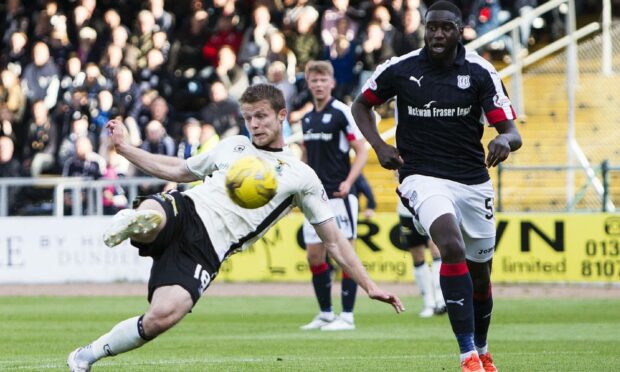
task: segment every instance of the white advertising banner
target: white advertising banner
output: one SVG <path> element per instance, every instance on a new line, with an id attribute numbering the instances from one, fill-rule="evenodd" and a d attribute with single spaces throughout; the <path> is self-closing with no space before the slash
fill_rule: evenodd
<path id="1" fill-rule="evenodd" d="M 137 250 L 126 241 L 112 249 L 104 245 L 102 238 L 103 231 L 110 221 L 111 217 L 12 217 L 8 218 L 0 218 L 0 284 L 19 283 L 105 282 L 124 281 L 148 281 L 152 259 L 139 256 Z"/>

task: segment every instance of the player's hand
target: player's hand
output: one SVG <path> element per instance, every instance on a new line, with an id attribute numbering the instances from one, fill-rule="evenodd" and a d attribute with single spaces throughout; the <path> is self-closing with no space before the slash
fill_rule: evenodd
<path id="1" fill-rule="evenodd" d="M 334 196 L 340 198 L 344 198 L 348 195 L 352 185 L 348 182 L 346 180 L 339 184 L 339 190 L 333 193 Z"/>
<path id="2" fill-rule="evenodd" d="M 387 303 L 392 305 L 396 312 L 399 313 L 403 312 L 405 309 L 398 296 L 384 291 L 378 288 L 368 290 L 368 294 L 370 298 L 376 300 Z"/>
<path id="3" fill-rule="evenodd" d="M 118 119 L 114 119 L 109 121 L 106 125 L 109 135 L 111 143 L 118 149 L 118 147 L 124 145 L 126 142 L 126 133 L 124 124 Z"/>
<path id="4" fill-rule="evenodd" d="M 488 147 L 488 152 L 486 162 L 488 168 L 497 166 L 498 164 L 507 159 L 511 151 L 510 145 L 508 140 L 506 136 L 499 135 L 489 142 Z"/>
<path id="5" fill-rule="evenodd" d="M 375 148 L 376 153 L 381 166 L 387 169 L 397 169 L 401 167 L 404 163 L 404 162 L 396 148 L 388 144 L 384 144 L 379 147 Z"/>

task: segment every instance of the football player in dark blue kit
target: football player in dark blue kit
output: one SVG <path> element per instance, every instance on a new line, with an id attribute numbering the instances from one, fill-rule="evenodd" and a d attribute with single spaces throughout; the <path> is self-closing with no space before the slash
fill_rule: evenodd
<path id="1" fill-rule="evenodd" d="M 398 193 L 415 217 L 439 248 L 441 255 L 440 281 L 452 328 L 460 347 L 462 371 L 497 371 L 488 350 L 487 336 L 492 310 L 490 271 L 495 242 L 494 192 L 487 168 L 496 166 L 522 145 L 521 137 L 514 123 L 515 114 L 500 78 L 493 66 L 474 52 L 467 52 L 461 42 L 462 16 L 460 10 L 449 1 L 437 1 L 430 7 L 425 16 L 425 46 L 400 57 L 393 58 L 378 67 L 353 103 L 352 112 L 358 126 L 375 151 L 383 167 L 400 170 Z M 396 148 L 387 144 L 379 135 L 371 108 L 396 96 Z M 481 140 L 484 127 L 481 118 L 483 114 L 499 134 L 489 142 L 486 156 Z"/>
<path id="2" fill-rule="evenodd" d="M 340 230 L 354 245 L 357 231 L 358 202 L 354 188 L 354 184 L 366 162 L 368 153 L 362 136 L 356 126 L 348 106 L 331 96 L 335 85 L 333 65 L 326 61 L 311 61 L 306 64 L 305 75 L 308 86 L 313 98 L 314 109 L 302 118 L 304 159 L 317 174 L 323 184 Z M 309 323 L 300 328 L 304 330 L 320 329 L 326 331 L 355 330 L 353 312 L 357 286 L 348 273 L 343 271 L 341 288 L 342 312 L 338 317 L 333 312 L 331 300 L 331 271 L 326 261 L 326 249 L 308 221 L 304 221 L 303 233 L 314 288 L 321 312 Z M 349 153 L 351 148 L 355 151 L 355 160 L 351 162 Z"/>

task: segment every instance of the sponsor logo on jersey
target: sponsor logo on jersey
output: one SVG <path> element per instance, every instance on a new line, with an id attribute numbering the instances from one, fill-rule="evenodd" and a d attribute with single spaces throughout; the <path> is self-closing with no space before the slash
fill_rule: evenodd
<path id="1" fill-rule="evenodd" d="M 457 75 L 457 86 L 461 89 L 466 89 L 470 87 L 470 76 L 468 75 Z"/>
<path id="2" fill-rule="evenodd" d="M 502 108 L 506 108 L 510 107 L 511 103 L 509 98 L 506 95 L 502 94 L 496 94 L 493 98 L 493 102 L 496 107 Z"/>
<path id="3" fill-rule="evenodd" d="M 333 133 L 313 133 L 309 131 L 309 132 L 305 133 L 303 137 L 304 141 L 314 141 L 318 140 L 325 141 L 331 141 L 333 137 Z"/>
<path id="4" fill-rule="evenodd" d="M 410 116 L 421 117 L 433 118 L 440 117 L 455 117 L 466 116 L 470 113 L 471 109 L 471 105 L 467 107 L 458 107 L 446 108 L 430 107 L 436 101 L 431 101 L 421 107 L 416 107 L 408 106 L 408 113 Z"/>

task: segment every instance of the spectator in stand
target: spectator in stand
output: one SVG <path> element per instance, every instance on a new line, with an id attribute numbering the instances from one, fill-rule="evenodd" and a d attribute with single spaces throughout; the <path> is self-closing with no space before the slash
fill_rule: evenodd
<path id="1" fill-rule="evenodd" d="M 251 78 L 256 75 L 265 76 L 266 60 L 269 49 L 269 37 L 278 30 L 271 22 L 271 15 L 268 7 L 264 5 L 257 5 L 254 9 L 252 13 L 253 24 L 245 31 L 239 52 L 238 59 Z"/>
<path id="2" fill-rule="evenodd" d="M 59 99 L 61 105 L 69 103 L 71 100 L 71 96 L 75 88 L 84 86 L 85 76 L 85 72 L 82 71 L 82 65 L 80 59 L 73 54 L 69 58 L 66 63 L 64 68 L 64 72 L 60 80 Z"/>
<path id="3" fill-rule="evenodd" d="M 404 11 L 403 26 L 403 32 L 397 32 L 394 36 L 393 47 L 395 55 L 400 56 L 420 48 L 424 46 L 424 27 L 422 23 L 422 15 L 419 8 L 410 8 Z M 362 85 L 366 81 L 361 81 Z"/>
<path id="4" fill-rule="evenodd" d="M 379 22 L 375 21 L 371 21 L 366 28 L 366 37 L 362 45 L 362 53 L 361 57 L 362 65 L 362 70 L 360 80 L 361 85 L 365 83 L 379 65 L 395 55 L 392 45 L 385 40 L 385 33 Z"/>
<path id="5" fill-rule="evenodd" d="M 218 52 L 223 46 L 227 45 L 231 47 L 235 53 L 235 56 L 239 51 L 243 37 L 242 33 L 235 29 L 235 24 L 234 17 L 222 17 L 217 19 L 217 23 L 213 34 L 209 37 L 202 50 L 204 60 L 211 66 L 218 66 Z"/>
<path id="6" fill-rule="evenodd" d="M 358 22 L 352 18 L 348 12 L 353 11 L 353 8 L 349 8 L 349 0 L 332 0 L 333 6 L 326 10 L 323 16 L 321 26 L 321 36 L 324 46 L 329 48 L 336 42 L 339 36 L 344 34 L 346 40 L 350 42 L 356 38 L 359 27 Z M 346 31 L 339 30 L 339 21 L 342 19 L 346 19 Z"/>
<path id="7" fill-rule="evenodd" d="M 158 31 L 153 34 L 153 43 L 154 49 L 159 51 L 162 55 L 164 61 L 166 64 L 169 58 L 169 55 L 171 48 L 170 40 L 168 38 L 168 34 L 162 31 Z M 147 67 L 148 65 L 148 53 L 147 55 Z"/>
<path id="8" fill-rule="evenodd" d="M 208 151 L 214 147 L 218 142 L 219 144 L 220 139 L 212 125 L 206 124 L 202 124 L 201 127 L 200 141 L 200 145 L 198 149 L 198 154 Z"/>
<path id="9" fill-rule="evenodd" d="M 173 95 L 171 79 L 164 65 L 165 60 L 162 52 L 158 49 L 151 49 L 147 55 L 147 66 L 139 71 L 138 80 L 139 87 L 142 92 L 153 89 L 157 90 L 161 96 L 169 98 Z"/>
<path id="10" fill-rule="evenodd" d="M 155 20 L 152 13 L 148 10 L 143 10 L 138 13 L 137 29 L 134 32 L 130 39 L 130 43 L 138 50 L 137 63 L 137 68 L 140 69 L 146 68 L 147 64 L 146 56 L 149 51 L 154 48 L 152 37 L 157 30 Z"/>
<path id="11" fill-rule="evenodd" d="M 165 0 L 149 0 L 148 2 L 150 11 L 153 16 L 158 31 L 162 31 L 169 35 L 171 35 L 175 25 L 175 16 L 164 9 Z"/>
<path id="12" fill-rule="evenodd" d="M 9 69 L 17 75 L 22 75 L 22 73 L 30 61 L 30 59 L 27 48 L 28 40 L 26 33 L 22 32 L 14 32 L 10 37 L 10 42 L 6 44 L 2 54 L 0 56 L 0 60 L 1 62 L 0 67 Z"/>
<path id="13" fill-rule="evenodd" d="M 83 27 L 79 32 L 79 37 L 77 46 L 76 51 L 77 56 L 81 59 L 82 64 L 90 63 L 94 63 L 99 61 L 101 56 L 99 48 L 97 46 L 97 33 L 94 28 L 88 27 Z"/>
<path id="14" fill-rule="evenodd" d="M 25 97 L 21 86 L 19 78 L 15 73 L 8 69 L 0 71 L 0 133 L 9 136 L 15 136 L 13 126 L 21 122 L 24 116 L 24 112 L 26 107 Z"/>
<path id="15" fill-rule="evenodd" d="M 197 154 L 198 154 L 198 150 L 201 144 L 201 123 L 196 119 L 192 117 L 188 118 L 183 126 L 183 138 L 178 147 L 177 153 L 177 157 L 184 159 L 186 159 Z"/>
<path id="16" fill-rule="evenodd" d="M 64 24 L 60 27 L 55 27 L 51 33 L 50 44 L 50 53 L 52 56 L 54 62 L 59 68 L 63 68 L 72 53 L 74 49 L 73 45 L 71 44 L 66 31 L 66 25 Z M 65 20 L 65 16 L 55 16 L 59 19 Z"/>
<path id="17" fill-rule="evenodd" d="M 62 175 L 66 177 L 90 177 L 94 179 L 99 179 L 104 174 L 106 167 L 106 163 L 104 158 L 93 150 L 93 145 L 88 137 L 83 136 L 76 139 L 75 146 L 75 154 L 66 160 L 63 166 L 63 170 Z"/>
<path id="18" fill-rule="evenodd" d="M 127 208 L 129 203 L 123 188 L 117 185 L 111 184 L 103 189 L 103 215 L 113 215 L 123 208 Z M 118 180 L 123 174 L 119 169 L 119 164 L 123 162 L 129 163 L 122 156 L 118 155 L 113 145 L 109 145 L 106 154 L 107 155 L 106 168 L 101 178 L 109 180 Z"/>
<path id="19" fill-rule="evenodd" d="M 86 91 L 88 96 L 89 103 L 89 107 L 94 107 L 96 104 L 97 97 L 100 91 L 111 88 L 112 86 L 111 82 L 106 79 L 102 74 L 97 64 L 93 63 L 88 63 L 85 68 L 85 78 L 83 87 Z"/>
<path id="20" fill-rule="evenodd" d="M 6 4 L 3 10 L 0 14 L 0 44 L 7 45 L 13 34 L 18 33 L 25 33 L 29 30 L 30 24 L 30 17 L 26 10 L 23 6 L 21 0 L 8 0 L 4 3 Z"/>
<path id="21" fill-rule="evenodd" d="M 55 160 L 55 156 L 57 148 L 58 133 L 56 124 L 52 122 L 46 106 L 42 100 L 33 102 L 32 109 L 32 113 L 33 121 L 27 125 L 27 130 L 25 138 L 21 143 L 23 143 L 22 165 L 25 172 L 30 174 L 32 177 L 36 177 L 45 172 L 53 172 L 56 164 Z"/>
<path id="22" fill-rule="evenodd" d="M 56 106 L 60 83 L 60 77 L 58 68 L 51 59 L 48 46 L 42 42 L 37 42 L 33 48 L 33 62 L 28 65 L 24 70 L 22 77 L 22 81 L 25 92 L 29 102 L 44 101 L 47 109 L 51 109 Z"/>
<path id="23" fill-rule="evenodd" d="M 93 145 L 88 137 L 79 137 L 76 141 L 76 152 L 71 158 L 67 159 L 63 166 L 62 177 L 80 177 L 91 178 L 96 180 L 102 177 L 105 172 L 107 166 L 104 158 L 93 150 Z M 65 208 L 65 215 L 71 214 L 70 210 L 73 204 L 73 200 L 70 192 L 65 192 L 64 198 Z M 79 194 L 82 207 L 82 214 L 86 210 L 87 202 L 86 191 L 82 190 Z"/>
<path id="24" fill-rule="evenodd" d="M 384 33 L 384 43 L 391 47 L 393 43 L 395 34 L 397 33 L 397 29 L 392 22 L 392 14 L 386 5 L 379 5 L 374 8 L 372 13 L 372 17 L 371 22 L 374 21 L 378 23 Z M 402 21 L 399 20 L 398 24 L 402 25 Z"/>
<path id="25" fill-rule="evenodd" d="M 146 130 L 145 141 L 142 143 L 141 148 L 153 154 L 157 154 L 169 156 L 174 156 L 175 154 L 176 146 L 174 140 L 167 133 L 162 123 L 156 120 L 153 120 L 147 125 Z"/>
<path id="26" fill-rule="evenodd" d="M 346 103 L 352 101 L 352 95 L 359 82 L 359 69 L 355 68 L 359 58 L 357 45 L 354 41 L 350 41 L 346 35 L 349 28 L 348 24 L 349 20 L 345 17 L 338 20 L 336 40 L 332 43 L 330 47 L 326 47 L 325 58 L 331 62 L 335 72 L 336 85 L 332 93 L 335 98 Z"/>
<path id="27" fill-rule="evenodd" d="M 245 89 L 250 85 L 249 78 L 245 71 L 237 63 L 237 57 L 232 46 L 225 45 L 218 51 L 219 61 L 216 70 L 216 77 L 226 87 L 228 94 L 236 100 L 240 98 Z"/>
<path id="28" fill-rule="evenodd" d="M 101 66 L 102 74 L 110 81 L 116 81 L 116 76 L 122 64 L 123 58 L 123 53 L 122 49 L 118 46 L 114 44 L 109 44 L 99 65 Z"/>
<path id="29" fill-rule="evenodd" d="M 82 137 L 88 137 L 94 145 L 95 136 L 89 129 L 88 117 L 84 115 L 75 119 L 71 123 L 71 131 L 67 136 L 63 138 L 60 144 L 57 157 L 58 157 L 58 164 L 64 165 L 67 161 L 69 159 L 75 156 L 77 147 L 76 144 L 78 139 Z"/>
<path id="30" fill-rule="evenodd" d="M 133 71 L 137 71 L 138 67 L 138 59 L 140 52 L 138 48 L 128 42 L 128 32 L 126 28 L 122 26 L 119 26 L 112 30 L 112 43 L 120 48 L 123 53 L 123 64 L 129 67 Z"/>
<path id="31" fill-rule="evenodd" d="M 294 29 L 288 32 L 286 45 L 293 51 L 297 59 L 296 72 L 297 80 L 303 80 L 305 66 L 308 61 L 315 60 L 320 56 L 321 50 L 321 45 L 317 37 L 314 32 L 314 28 L 319 16 L 318 11 L 312 7 L 306 7 L 304 12 L 299 14 L 294 25 Z"/>
<path id="32" fill-rule="evenodd" d="M 116 84 L 114 90 L 115 105 L 119 108 L 119 114 L 125 118 L 125 122 L 129 132 L 132 144 L 136 145 L 140 143 L 140 132 L 138 127 L 137 118 L 141 108 L 141 96 L 139 88 L 134 82 L 133 75 L 130 69 L 126 67 L 122 67 L 117 74 Z"/>
<path id="33" fill-rule="evenodd" d="M 20 165 L 15 155 L 14 150 L 15 148 L 12 139 L 6 136 L 0 136 L 0 178 L 15 177 L 21 177 Z M 9 215 L 13 214 L 18 203 L 17 198 L 19 190 L 17 187 L 9 187 L 7 198 Z"/>
<path id="34" fill-rule="evenodd" d="M 98 137 L 106 132 L 103 129 L 108 121 L 117 116 L 118 116 L 118 111 L 114 104 L 114 98 L 112 93 L 109 89 L 105 89 L 100 91 L 97 97 L 96 107 L 92 108 L 90 114 L 92 123 L 96 130 Z"/>
<path id="35" fill-rule="evenodd" d="M 16 157 L 14 151 L 15 149 L 14 144 L 11 138 L 7 136 L 0 136 L 0 178 L 11 177 L 20 177 L 21 175 L 19 162 Z M 15 199 L 9 196 L 9 202 Z M 14 191 L 14 188 L 10 189 Z"/>
<path id="36" fill-rule="evenodd" d="M 267 72 L 267 79 L 270 84 L 272 84 L 282 91 L 285 98 L 285 105 L 286 103 L 287 112 L 291 112 L 293 99 L 297 92 L 295 85 L 291 83 L 290 76 L 288 76 L 285 64 L 279 61 L 275 61 L 269 65 Z"/>
<path id="37" fill-rule="evenodd" d="M 236 100 L 229 98 L 227 90 L 223 83 L 215 81 L 211 86 L 211 101 L 200 113 L 201 120 L 205 123 L 213 126 L 220 138 L 225 138 L 233 135 L 242 134 L 243 119 L 241 116 L 239 104 Z"/>
<path id="38" fill-rule="evenodd" d="M 267 56 L 267 61 L 266 70 L 268 70 L 269 66 L 275 62 L 280 62 L 284 64 L 286 68 L 286 79 L 290 81 L 294 81 L 295 77 L 297 61 L 295 55 L 286 45 L 284 34 L 278 31 L 273 33 L 269 37 L 269 50 Z M 265 75 L 268 73 L 265 70 Z"/>
<path id="39" fill-rule="evenodd" d="M 204 10 L 200 9 L 195 11 L 189 19 L 181 27 L 171 48 L 169 66 L 172 71 L 178 69 L 182 71 L 191 68 L 198 70 L 204 65 L 201 49 L 206 42 L 208 38 L 207 26 L 208 22 L 208 13 Z"/>
<path id="40" fill-rule="evenodd" d="M 122 23 L 120 15 L 117 9 L 112 8 L 105 11 L 104 16 L 104 22 L 102 31 L 100 34 L 99 41 L 100 45 L 105 46 L 109 45 L 112 41 L 112 33 L 115 28 L 120 27 L 125 27 Z"/>

